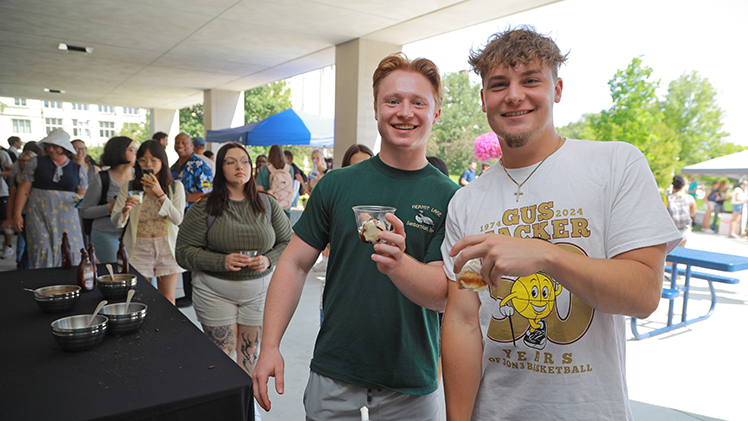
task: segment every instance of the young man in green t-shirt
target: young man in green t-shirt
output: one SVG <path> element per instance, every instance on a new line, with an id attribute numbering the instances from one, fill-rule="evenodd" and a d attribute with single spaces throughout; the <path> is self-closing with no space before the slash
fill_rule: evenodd
<path id="1" fill-rule="evenodd" d="M 374 74 L 375 117 L 382 140 L 381 152 L 375 157 L 351 166 L 331 171 L 317 184 L 302 216 L 294 227 L 295 234 L 279 262 L 268 291 L 265 310 L 261 355 L 254 372 L 255 396 L 262 408 L 271 409 L 267 391 L 268 377 L 275 376 L 277 393 L 283 393 L 284 362 L 279 350 L 280 340 L 295 310 L 308 272 L 329 241 L 330 251 L 324 295 L 324 320 L 317 339 L 305 396 L 307 419 L 361 419 L 361 407 L 366 406 L 373 419 L 437 420 L 439 406 L 436 393 L 439 332 L 437 313 L 445 309 L 447 286 L 439 251 L 443 237 L 447 205 L 458 186 L 426 161 L 425 148 L 432 126 L 439 117 L 442 94 L 438 69 L 430 60 L 422 59 L 411 61 L 400 53 L 382 60 Z M 352 207 L 358 205 L 394 206 L 396 213 L 386 215 L 394 230 L 379 233 L 379 242 L 373 246 L 360 241 Z"/>

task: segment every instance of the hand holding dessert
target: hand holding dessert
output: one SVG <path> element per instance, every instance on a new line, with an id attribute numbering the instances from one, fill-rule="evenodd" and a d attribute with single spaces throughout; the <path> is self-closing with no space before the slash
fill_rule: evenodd
<path id="1" fill-rule="evenodd" d="M 387 221 L 392 227 L 392 231 L 380 231 L 375 228 L 379 232 L 377 235 L 379 241 L 373 246 L 376 253 L 372 255 L 372 259 L 377 263 L 378 270 L 384 274 L 391 274 L 398 268 L 403 257 L 405 249 L 405 235 L 403 222 L 393 214 L 389 213 L 385 215 Z"/>

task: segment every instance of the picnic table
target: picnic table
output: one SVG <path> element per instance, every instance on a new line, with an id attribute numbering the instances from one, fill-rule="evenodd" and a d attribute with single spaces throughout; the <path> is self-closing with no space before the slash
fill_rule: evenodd
<path id="1" fill-rule="evenodd" d="M 666 257 L 666 261 L 672 263 L 672 266 L 667 266 L 666 271 L 669 275 L 670 285 L 662 290 L 662 298 L 669 300 L 667 326 L 644 333 L 638 333 L 637 318 L 631 318 L 631 327 L 633 335 L 638 339 L 643 339 L 677 329 L 709 318 L 715 309 L 717 301 L 716 292 L 713 283 L 737 284 L 739 279 L 712 273 L 693 271 L 694 267 L 702 268 L 725 272 L 734 272 L 748 269 L 748 257 L 685 248 L 678 246 Z M 688 318 L 688 304 L 692 278 L 706 280 L 710 289 L 711 299 L 711 305 L 709 310 L 706 314 L 692 318 Z M 680 322 L 674 323 L 675 300 L 681 297 L 683 302 Z M 683 284 L 679 286 L 678 281 L 680 275 L 683 275 Z"/>

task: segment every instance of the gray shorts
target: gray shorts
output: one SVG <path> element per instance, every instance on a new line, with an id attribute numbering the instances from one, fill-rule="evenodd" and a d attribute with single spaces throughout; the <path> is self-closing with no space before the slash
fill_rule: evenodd
<path id="1" fill-rule="evenodd" d="M 231 281 L 223 280 L 201 272 L 193 272 L 192 284 L 193 288 L 193 298 L 194 307 L 198 321 L 204 325 L 213 327 L 230 325 L 236 323 L 246 326 L 262 326 L 265 301 L 268 286 L 273 274 L 272 272 L 262 278 L 240 281 Z"/>
<path id="2" fill-rule="evenodd" d="M 306 412 L 306 421 L 358 421 L 362 420 L 360 408 L 366 406 L 369 412 L 369 419 L 379 421 L 439 421 L 439 412 L 438 391 L 426 395 L 418 396 L 405 394 L 386 389 L 368 389 L 332 379 L 311 371 L 303 400 Z"/>

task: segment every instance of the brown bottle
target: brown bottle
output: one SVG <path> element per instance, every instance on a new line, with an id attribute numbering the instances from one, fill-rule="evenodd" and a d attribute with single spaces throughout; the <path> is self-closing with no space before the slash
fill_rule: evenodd
<path id="1" fill-rule="evenodd" d="M 70 269 L 72 266 L 72 256 L 71 249 L 68 238 L 67 233 L 63 232 L 61 248 L 61 267 L 64 269 Z"/>
<path id="2" fill-rule="evenodd" d="M 129 273 L 128 254 L 125 247 L 124 242 L 122 236 L 119 239 L 119 248 L 117 254 L 117 262 L 119 273 Z"/>
<path id="3" fill-rule="evenodd" d="M 81 257 L 81 261 L 78 267 L 77 278 L 78 284 L 82 289 L 84 291 L 89 291 L 93 289 L 95 285 L 95 280 L 96 280 L 93 266 L 90 261 L 88 254 L 84 248 L 80 249 Z"/>
<path id="4" fill-rule="evenodd" d="M 98 274 L 97 275 L 97 271 L 95 249 L 92 243 L 89 242 L 87 249 L 89 260 L 93 268 L 93 273 L 94 279 L 96 279 Z"/>

